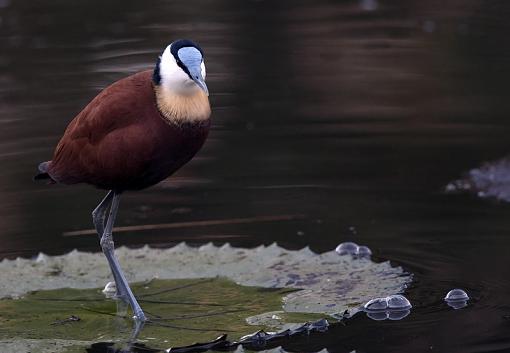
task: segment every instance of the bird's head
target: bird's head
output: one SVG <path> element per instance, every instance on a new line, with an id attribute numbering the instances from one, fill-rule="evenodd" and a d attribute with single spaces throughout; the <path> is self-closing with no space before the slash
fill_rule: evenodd
<path id="1" fill-rule="evenodd" d="M 159 58 L 154 71 L 153 78 L 154 84 L 170 90 L 177 94 L 186 95 L 194 94 L 198 90 L 203 90 L 208 96 L 208 90 L 205 82 L 206 72 L 202 50 L 197 44 L 189 40 L 181 39 L 169 44 Z"/>

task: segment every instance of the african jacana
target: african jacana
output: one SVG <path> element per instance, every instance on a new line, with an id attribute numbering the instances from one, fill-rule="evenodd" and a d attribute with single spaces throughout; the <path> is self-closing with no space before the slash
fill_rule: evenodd
<path id="1" fill-rule="evenodd" d="M 154 69 L 141 72 L 117 81 L 98 94 L 70 123 L 56 148 L 52 160 L 40 164 L 37 179 L 49 179 L 51 183 L 73 184 L 78 183 L 87 183 L 109 191 L 92 213 L 94 225 L 98 233 L 102 250 L 108 261 L 117 287 L 117 296 L 131 305 L 136 319 L 142 322 L 146 320 L 145 315 L 133 294 L 115 256 L 112 230 L 118 208 L 120 195 L 123 191 L 144 189 L 164 180 L 190 160 L 204 144 L 210 125 L 210 108 L 205 80 L 206 73 L 202 50 L 197 44 L 188 40 L 178 40 L 168 45 L 158 60 Z"/>

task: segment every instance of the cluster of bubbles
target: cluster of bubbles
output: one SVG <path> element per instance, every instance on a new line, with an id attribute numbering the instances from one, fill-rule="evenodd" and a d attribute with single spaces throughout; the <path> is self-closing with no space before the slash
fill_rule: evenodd
<path id="1" fill-rule="evenodd" d="M 351 255 L 357 257 L 363 258 L 368 258 L 372 255 L 372 251 L 366 246 L 361 246 L 353 242 L 343 242 L 336 247 L 335 251 L 340 255 Z"/>
<path id="2" fill-rule="evenodd" d="M 410 312 L 412 306 L 409 300 L 402 295 L 392 295 L 382 298 L 377 298 L 370 300 L 360 309 L 365 312 L 368 317 L 374 320 L 399 320 L 405 318 Z M 447 304 L 454 309 L 460 309 L 466 307 L 469 300 L 470 299 L 467 293 L 461 289 L 453 289 L 447 293 L 444 299 Z"/>
<path id="3" fill-rule="evenodd" d="M 360 309 L 370 318 L 376 320 L 399 320 L 409 315 L 412 306 L 408 299 L 401 295 L 392 295 L 382 298 L 376 298 L 369 301 Z M 372 251 L 366 246 L 361 246 L 353 242 L 343 242 L 336 247 L 335 251 L 340 255 L 350 255 L 359 258 L 370 258 Z M 461 289 L 451 289 L 446 295 L 444 299 L 447 304 L 454 309 L 460 309 L 466 307 L 469 297 L 465 291 Z"/>
<path id="4" fill-rule="evenodd" d="M 363 310 L 369 318 L 380 321 L 388 319 L 391 320 L 398 320 L 402 319 L 408 315 L 412 306 L 408 299 L 402 295 L 392 295 L 382 298 L 377 298 L 373 299 L 368 302 L 363 306 Z"/>

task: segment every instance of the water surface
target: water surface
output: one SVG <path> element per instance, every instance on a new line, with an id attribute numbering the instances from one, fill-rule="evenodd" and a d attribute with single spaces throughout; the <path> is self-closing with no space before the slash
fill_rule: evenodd
<path id="1" fill-rule="evenodd" d="M 0 253 L 0 257 L 33 256 L 41 251 L 58 255 L 74 249 L 99 251 L 97 238 L 90 235 L 63 236 L 65 232 L 92 228 L 90 213 L 104 193 L 86 186 L 63 187 L 35 184 L 30 180 L 38 163 L 48 159 L 67 124 L 103 87 L 126 75 L 152 67 L 163 48 L 175 38 L 192 38 L 205 50 L 214 124 L 208 141 L 198 156 L 174 177 L 146 191 L 123 195 L 117 225 L 124 226 L 186 222 L 181 228 L 118 233 L 116 244 L 168 246 L 184 240 L 195 245 L 210 241 L 248 247 L 275 242 L 294 250 L 309 245 L 314 251 L 326 251 L 347 240 L 370 246 L 378 260 L 388 259 L 415 273 L 415 282 L 407 294 L 414 307 L 410 315 L 399 322 L 375 322 L 361 316 L 327 333 L 290 341 L 287 350 L 312 351 L 327 347 L 330 352 L 412 352 L 431 351 L 465 352 L 504 351 L 510 349 L 508 292 L 510 205 L 467 195 L 444 195 L 443 187 L 466 171 L 487 161 L 500 159 L 509 153 L 510 113 L 507 84 L 510 77 L 510 48 L 508 44 L 510 3 L 502 1 L 324 1 L 190 1 L 186 2 L 56 1 L 0 0 Z M 448 290 L 459 286 L 474 298 L 466 309 L 454 311 L 441 301 Z M 227 220 L 288 214 L 288 220 L 235 223 Z M 193 221 L 226 220 L 213 226 L 193 226 Z"/>

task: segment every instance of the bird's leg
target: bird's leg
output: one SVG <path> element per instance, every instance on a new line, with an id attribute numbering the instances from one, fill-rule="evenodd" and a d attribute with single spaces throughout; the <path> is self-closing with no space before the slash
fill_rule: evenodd
<path id="1" fill-rule="evenodd" d="M 97 207 L 93 210 L 92 215 L 94 225 L 100 240 L 100 242 L 104 234 L 104 230 L 105 224 L 107 218 L 108 208 L 110 207 L 114 194 L 113 190 L 110 190 Z M 114 279 L 116 286 L 116 297 L 120 298 L 125 300 L 126 298 L 122 296 L 123 291 L 120 287 L 120 280 L 115 273 L 112 268 L 111 268 Z"/>
<path id="2" fill-rule="evenodd" d="M 100 239 L 104 233 L 104 229 L 107 212 L 111 202 L 114 193 L 111 189 L 99 204 L 92 212 L 93 222 L 98 235 Z"/>
<path id="3" fill-rule="evenodd" d="M 114 253 L 114 244 L 112 234 L 113 226 L 118 209 L 120 194 L 113 192 L 113 197 L 105 230 L 100 242 L 103 252 L 108 261 L 116 282 L 117 290 L 120 291 L 120 296 L 128 301 L 133 311 L 136 320 L 143 322 L 146 321 L 145 315 L 133 294 L 129 286 L 124 274 L 121 269 L 118 261 Z"/>

